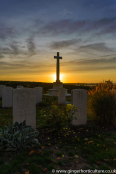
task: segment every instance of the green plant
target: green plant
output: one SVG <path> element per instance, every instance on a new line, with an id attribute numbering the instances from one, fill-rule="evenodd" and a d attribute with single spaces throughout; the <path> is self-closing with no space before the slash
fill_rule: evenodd
<path id="1" fill-rule="evenodd" d="M 58 106 L 54 105 L 52 105 L 49 109 L 48 113 L 46 114 L 42 114 L 41 117 L 43 118 L 47 125 L 49 125 L 51 127 L 51 131 L 53 131 L 53 130 L 57 132 L 58 134 L 59 135 L 60 135 L 60 131 L 62 131 L 64 127 L 68 127 L 69 124 L 71 124 L 72 119 L 78 119 L 75 117 L 73 117 L 74 114 L 77 110 L 77 108 L 70 104 L 66 105 L 68 106 L 63 106 L 61 107 L 60 105 L 60 109 Z"/>
<path id="2" fill-rule="evenodd" d="M 42 102 L 37 105 L 37 106 L 44 107 L 49 106 L 53 104 L 56 104 L 57 102 L 57 97 L 55 96 L 49 96 L 48 92 L 47 95 L 43 97 Z"/>
<path id="3" fill-rule="evenodd" d="M 0 149 L 6 148 L 7 146 L 7 151 L 15 151 L 19 149 L 22 149 L 33 146 L 34 145 L 41 144 L 38 141 L 38 139 L 34 138 L 38 136 L 39 132 L 35 131 L 31 127 L 31 126 L 26 127 L 26 121 L 23 121 L 23 122 L 19 124 L 18 122 L 15 122 L 14 125 L 10 125 L 12 124 L 9 122 L 7 127 L 6 125 L 5 128 L 0 130 Z"/>
<path id="4" fill-rule="evenodd" d="M 90 96 L 90 104 L 92 109 L 94 113 L 94 117 L 95 121 L 99 123 L 99 124 L 106 125 L 113 124 L 115 119 L 116 119 L 116 103 L 115 96 L 114 87 L 111 86 L 113 85 L 102 83 L 100 83 L 100 85 L 99 83 L 97 87 L 96 85 L 96 89 L 94 89 L 88 92 L 88 93 Z M 112 88 L 112 92 L 111 90 Z"/>

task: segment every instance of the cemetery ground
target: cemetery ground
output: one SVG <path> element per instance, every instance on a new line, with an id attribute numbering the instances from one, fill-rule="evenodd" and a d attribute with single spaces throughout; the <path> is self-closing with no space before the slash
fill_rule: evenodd
<path id="1" fill-rule="evenodd" d="M 100 170 L 111 170 L 116 169 L 116 125 L 104 127 L 96 124 L 93 120 L 93 114 L 89 102 L 89 96 L 87 96 L 87 125 L 83 126 L 73 126 L 69 125 L 67 130 L 66 126 L 61 130 L 54 131 L 57 129 L 51 125 L 51 121 L 46 121 L 46 117 L 49 113 L 49 108 L 51 104 L 57 106 L 57 98 L 55 97 L 44 96 L 41 104 L 36 107 L 36 125 L 38 132 L 39 130 L 38 140 L 40 144 L 26 149 L 13 152 L 9 152 L 5 150 L 0 150 L 0 174 L 40 174 L 44 173 L 51 174 L 53 169 L 60 170 L 77 170 L 81 169 L 84 170 L 88 169 L 93 170 L 95 169 Z M 13 118 L 12 117 L 12 108 L 2 108 L 2 102 L 0 99 L 0 128 L 2 128 L 10 122 L 12 123 Z M 70 97 L 67 97 L 67 99 L 70 103 Z M 59 108 L 66 107 L 61 105 Z"/>

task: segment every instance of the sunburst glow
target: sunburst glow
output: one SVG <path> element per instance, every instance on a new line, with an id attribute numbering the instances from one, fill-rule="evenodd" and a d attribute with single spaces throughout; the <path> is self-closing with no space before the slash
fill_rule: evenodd
<path id="1" fill-rule="evenodd" d="M 63 83 L 64 78 L 64 74 L 62 73 L 60 73 L 60 81 L 62 81 Z M 56 81 L 56 74 L 54 74 L 56 73 L 52 74 L 52 78 L 53 82 Z"/>

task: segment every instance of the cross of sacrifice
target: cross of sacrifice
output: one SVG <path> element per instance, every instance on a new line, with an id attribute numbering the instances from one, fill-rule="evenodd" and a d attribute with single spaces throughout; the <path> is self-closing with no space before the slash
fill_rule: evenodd
<path id="1" fill-rule="evenodd" d="M 60 82 L 59 78 L 60 72 L 59 68 L 60 70 L 59 63 L 59 59 L 62 59 L 62 57 L 59 57 L 59 52 L 57 52 L 57 56 L 55 56 L 53 57 L 57 59 L 56 70 L 56 82 Z"/>

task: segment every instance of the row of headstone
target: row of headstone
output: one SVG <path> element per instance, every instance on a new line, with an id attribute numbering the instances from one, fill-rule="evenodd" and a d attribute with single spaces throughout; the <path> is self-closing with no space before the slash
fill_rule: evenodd
<path id="1" fill-rule="evenodd" d="M 0 98 L 2 98 L 2 91 L 5 86 L 6 88 L 6 85 L 0 85 Z M 23 88 L 23 86 L 17 86 L 17 88 Z M 12 87 L 12 89 L 13 89 L 13 88 Z M 8 90 L 9 90 L 9 89 L 8 88 Z M 7 92 L 7 91 L 6 90 L 6 92 Z"/>
<path id="2" fill-rule="evenodd" d="M 12 107 L 12 94 L 13 88 L 11 87 L 2 86 L 2 107 Z M 65 95 L 66 91 L 65 88 L 59 88 L 58 91 L 58 104 L 64 104 L 65 102 Z M 35 87 L 36 91 L 36 105 L 41 102 L 42 102 L 42 87 Z M 23 89 L 23 86 L 17 86 L 17 89 Z"/>
<path id="3" fill-rule="evenodd" d="M 21 89 L 17 89 L 13 90 L 13 123 L 17 121 L 19 123 L 25 120 L 26 120 L 27 127 L 28 126 L 32 126 L 32 128 L 36 129 L 36 89 L 27 88 L 23 88 Z M 77 120 L 72 120 L 72 124 L 75 125 L 85 125 L 87 122 L 87 90 L 81 89 L 75 89 L 71 91 L 71 103 L 76 107 L 78 107 L 78 112 L 75 112 L 74 116 L 72 116 L 77 118 Z M 61 102 L 61 98 L 62 98 L 63 101 L 65 97 L 65 89 L 59 89 L 59 96 L 61 96 L 59 99 L 59 103 Z"/>
<path id="4" fill-rule="evenodd" d="M 36 128 L 36 105 L 38 102 L 42 102 L 40 100 L 40 95 L 42 99 L 42 87 L 30 88 L 20 88 L 14 89 L 10 87 L 5 87 L 3 88 L 2 89 L 2 99 L 3 107 L 9 107 L 13 104 L 13 123 L 17 121 L 19 123 L 25 120 L 26 120 L 27 127 L 28 126 L 32 126 L 35 130 Z M 85 125 L 87 122 L 87 90 L 81 89 L 75 89 L 71 91 L 71 104 L 78 108 L 78 112 L 77 112 L 73 115 L 78 119 L 76 120 L 72 120 L 72 124 L 75 125 Z M 63 88 L 59 88 L 58 91 L 58 102 L 59 104 L 63 104 L 65 101 L 65 89 Z M 7 103 L 7 106 L 6 105 Z"/>
<path id="5" fill-rule="evenodd" d="M 12 93 L 13 95 L 13 90 L 16 90 L 11 87 L 2 86 L 2 91 L 1 89 L 2 95 L 2 107 L 12 107 L 13 105 L 13 98 Z M 42 103 L 42 87 L 35 87 L 36 93 L 36 105 L 40 103 L 41 101 Z M 17 89 L 26 89 L 22 87 L 24 86 L 18 86 Z"/>

